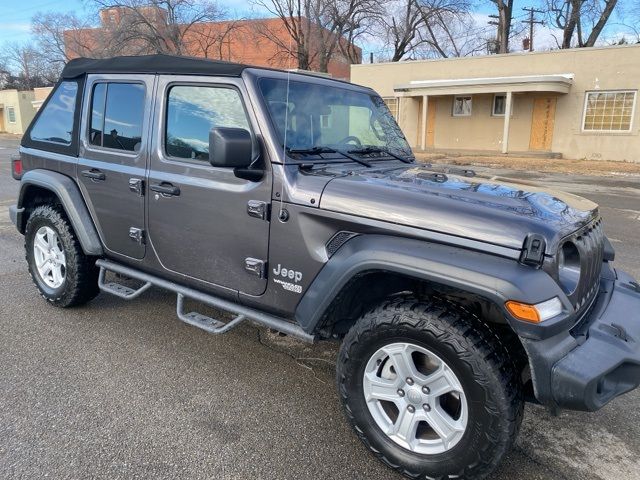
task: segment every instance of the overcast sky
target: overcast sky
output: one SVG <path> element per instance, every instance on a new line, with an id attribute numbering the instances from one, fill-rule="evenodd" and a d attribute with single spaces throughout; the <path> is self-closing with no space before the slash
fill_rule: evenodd
<path id="1" fill-rule="evenodd" d="M 30 21 L 35 13 L 52 11 L 63 12 L 75 10 L 79 13 L 85 12 L 85 1 L 81 0 L 0 0 L 0 19 L 0 46 L 7 41 L 28 41 L 30 36 Z M 611 18 L 607 28 L 600 40 L 600 43 L 606 43 L 622 36 L 626 29 L 621 24 L 624 10 L 638 0 L 619 0 L 619 13 Z M 558 33 L 546 27 L 536 26 L 535 43 L 536 49 L 547 49 L 555 47 L 554 35 Z M 242 16 L 249 14 L 260 15 L 259 11 L 251 10 L 246 0 L 219 0 L 220 4 L 228 10 Z M 514 13 L 514 23 L 520 25 L 520 21 L 526 18 L 526 14 L 521 8 L 537 4 L 542 0 L 515 0 Z M 482 8 L 477 8 L 476 21 L 479 30 L 485 30 L 491 33 L 491 28 L 485 23 L 488 19 L 486 15 L 493 12 L 490 6 L 486 5 Z M 367 57 L 369 51 L 382 52 L 383 46 L 373 44 L 363 45 Z M 512 47 L 515 51 L 521 47 L 513 43 Z"/>

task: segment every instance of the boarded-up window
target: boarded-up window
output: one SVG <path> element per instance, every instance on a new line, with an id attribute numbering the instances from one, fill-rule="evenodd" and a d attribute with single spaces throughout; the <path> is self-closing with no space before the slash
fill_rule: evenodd
<path id="1" fill-rule="evenodd" d="M 398 98 L 394 97 L 386 97 L 382 99 L 389 109 L 391 113 L 396 120 L 398 119 Z"/>
<path id="2" fill-rule="evenodd" d="M 583 131 L 631 131 L 635 102 L 636 91 L 603 91 L 601 92 L 587 92 L 586 95 L 583 125 Z"/>

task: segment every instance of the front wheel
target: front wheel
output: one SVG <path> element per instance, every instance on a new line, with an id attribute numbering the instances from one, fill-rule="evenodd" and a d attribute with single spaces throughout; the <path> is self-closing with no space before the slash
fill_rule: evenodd
<path id="1" fill-rule="evenodd" d="M 26 259 L 32 279 L 43 297 L 51 303 L 60 307 L 70 307 L 85 303 L 92 299 L 99 293 L 98 282 L 98 269 L 95 265 L 95 259 L 84 254 L 77 238 L 64 212 L 59 206 L 43 205 L 35 208 L 30 215 L 26 225 L 25 238 Z"/>
<path id="2" fill-rule="evenodd" d="M 511 360 L 505 348 L 484 324 L 464 309 L 443 300 L 420 301 L 406 297 L 394 297 L 360 318 L 345 337 L 340 353 L 337 372 L 338 387 L 347 417 L 359 437 L 385 464 L 412 478 L 482 478 L 494 469 L 515 440 L 522 419 L 523 407 L 521 389 Z"/>

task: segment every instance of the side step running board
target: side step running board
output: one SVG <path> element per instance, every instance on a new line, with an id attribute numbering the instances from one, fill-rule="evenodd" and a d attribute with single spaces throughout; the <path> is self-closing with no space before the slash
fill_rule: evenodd
<path id="1" fill-rule="evenodd" d="M 136 290 L 133 289 L 115 282 L 106 282 L 105 277 L 106 269 L 101 267 L 99 272 L 98 285 L 101 290 L 121 298 L 128 300 L 136 298 L 147 290 L 153 285 L 148 281 Z"/>
<path id="2" fill-rule="evenodd" d="M 202 329 L 213 334 L 221 334 L 230 330 L 242 322 L 246 317 L 243 315 L 239 315 L 229 322 L 225 324 L 224 322 L 212 318 L 195 312 L 185 313 L 183 307 L 184 295 L 178 292 L 177 297 L 177 314 L 179 319 L 184 322 L 191 325 Z"/>
<path id="3" fill-rule="evenodd" d="M 95 264 L 100 268 L 99 283 L 100 289 L 123 299 L 130 300 L 137 297 L 153 285 L 173 292 L 177 294 L 177 314 L 180 320 L 190 325 L 195 326 L 213 334 L 222 334 L 237 326 L 245 320 L 249 320 L 256 323 L 311 343 L 316 338 L 304 331 L 300 326 L 280 317 L 274 316 L 246 306 L 202 292 L 108 260 L 98 259 Z M 234 319 L 226 323 L 220 321 L 195 312 L 184 313 L 184 298 L 188 298 L 236 315 Z M 105 275 L 107 271 L 116 273 L 145 283 L 137 290 L 113 282 L 105 282 Z"/>

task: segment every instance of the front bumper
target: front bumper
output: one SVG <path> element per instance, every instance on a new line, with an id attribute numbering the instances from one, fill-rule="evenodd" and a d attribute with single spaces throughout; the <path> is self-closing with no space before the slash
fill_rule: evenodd
<path id="1" fill-rule="evenodd" d="M 608 266 L 603 272 L 598 296 L 592 308 L 571 330 L 542 341 L 522 339 L 529 356 L 535 393 L 538 400 L 549 407 L 576 410 L 595 411 L 616 397 L 640 386 L 640 288 L 633 278 L 621 271 L 614 271 Z"/>

